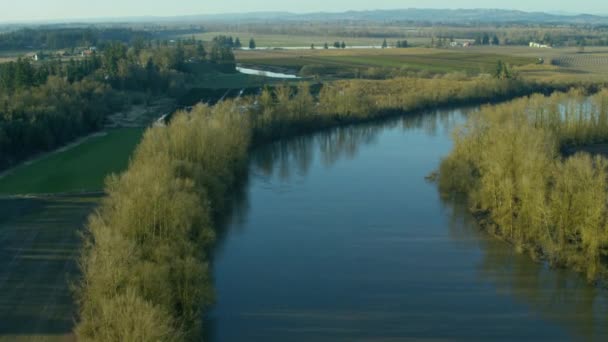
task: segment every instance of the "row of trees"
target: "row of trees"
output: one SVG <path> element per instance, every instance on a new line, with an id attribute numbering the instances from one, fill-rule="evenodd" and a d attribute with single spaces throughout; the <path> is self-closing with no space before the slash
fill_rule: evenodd
<path id="1" fill-rule="evenodd" d="M 236 37 L 235 39 L 231 36 L 225 36 L 221 35 L 213 38 L 212 43 L 213 45 L 217 45 L 227 47 L 233 49 L 238 49 L 242 48 L 242 44 L 239 37 Z M 249 42 L 248 47 L 251 49 L 256 49 L 256 43 L 254 39 L 255 38 L 251 38 Z"/>
<path id="2" fill-rule="evenodd" d="M 408 48 L 409 46 L 408 41 L 406 40 L 397 40 L 395 44 L 395 47 L 398 48 Z"/>
<path id="3" fill-rule="evenodd" d="M 608 140 L 608 91 L 603 91 L 589 99 L 582 97 L 580 92 L 575 91 L 567 94 L 556 94 L 549 97 L 537 96 L 494 107 L 488 107 L 472 117 L 463 128 L 456 132 L 454 150 L 442 163 L 440 169 L 440 189 L 446 194 L 460 192 L 468 194 L 471 208 L 487 229 L 511 241 L 520 249 L 530 252 L 533 256 L 546 258 L 555 266 L 569 266 L 586 273 L 589 280 L 606 277 L 608 269 L 604 258 L 608 252 L 608 186 L 608 160 L 583 153 L 564 158 L 559 151 L 565 146 L 585 144 Z"/>
<path id="4" fill-rule="evenodd" d="M 218 43 L 213 44 L 209 56 L 201 42 L 178 42 L 174 45 L 153 47 L 137 44 L 127 45 L 120 42 L 108 43 L 100 53 L 83 59 L 64 62 L 57 60 L 34 63 L 26 59 L 0 64 L 0 170 L 9 167 L 37 153 L 55 148 L 79 136 L 102 128 L 106 116 L 123 107 L 128 93 L 144 92 L 151 96 L 157 94 L 179 96 L 184 93 L 188 80 L 186 64 L 192 61 L 210 61 L 234 69 L 234 57 L 232 49 Z"/>
<path id="5" fill-rule="evenodd" d="M 88 80 L 72 83 L 62 78 L 51 76 L 43 85 L 16 91 L 10 94 L 0 91 L 0 169 L 7 168 L 32 155 L 42 151 L 47 151 L 60 146 L 82 135 L 98 130 L 103 126 L 106 116 L 122 108 L 124 102 L 120 95 L 114 91 L 107 85 L 96 81 Z"/>
<path id="6" fill-rule="evenodd" d="M 81 261 L 83 279 L 78 292 L 80 307 L 80 321 L 76 329 L 79 339 L 90 341 L 162 341 L 195 340 L 201 336 L 202 311 L 213 302 L 213 293 L 208 262 L 210 250 L 215 238 L 214 223 L 218 213 L 222 212 L 239 173 L 245 166 L 250 131 L 248 121 L 232 103 L 223 103 L 212 108 L 200 105 L 189 113 L 177 113 L 168 127 L 156 127 L 148 130 L 134 155 L 128 171 L 119 176 L 109 177 L 106 189 L 107 195 L 98 211 L 90 218 Z"/>
<path id="7" fill-rule="evenodd" d="M 401 78 L 387 81 L 341 81 L 324 86 L 315 100 L 307 83 L 301 83 L 295 88 L 286 85 L 264 90 L 259 97 L 222 102 L 213 107 L 199 106 L 189 113 L 177 113 L 169 126 L 148 129 L 127 171 L 121 175 L 110 177 L 106 190 L 108 194 L 101 207 L 90 219 L 81 261 L 83 277 L 79 287 L 80 319 L 76 332 L 80 339 L 96 341 L 119 340 L 144 340 L 167 341 L 177 339 L 194 339 L 201 334 L 201 317 L 213 298 L 208 262 L 209 253 L 214 239 L 214 218 L 226 210 L 225 204 L 238 175 L 245 168 L 246 153 L 253 145 L 326 127 L 377 118 L 388 115 L 461 102 L 486 101 L 499 97 L 519 95 L 522 90 L 531 91 L 531 87 L 514 81 L 480 78 L 466 80 Z"/>
<path id="8" fill-rule="evenodd" d="M 337 49 L 344 49 L 346 48 L 346 44 L 344 41 L 342 42 L 337 41 L 333 43 L 333 47 Z M 329 49 L 329 44 L 324 42 L 323 49 Z M 315 48 L 315 44 L 311 44 L 311 49 L 314 50 Z"/>
<path id="9" fill-rule="evenodd" d="M 478 45 L 500 45 L 500 40 L 497 35 L 493 35 L 492 37 L 487 33 L 482 34 L 484 35 L 479 35 L 475 37 L 475 44 Z"/>
<path id="10" fill-rule="evenodd" d="M 59 28 L 37 29 L 26 29 L 19 30 L 0 33 L 0 51 L 5 50 L 38 49 L 49 49 L 53 50 L 86 46 L 95 46 L 105 42 L 118 41 L 125 43 L 130 43 L 138 39 L 150 39 L 151 35 L 147 32 L 121 28 Z"/>
<path id="11" fill-rule="evenodd" d="M 91 218 L 86 246 L 83 253 L 83 279 L 80 290 L 81 318 L 77 331 L 80 338 L 90 340 L 167 340 L 200 334 L 198 325 L 203 308 L 211 302 L 212 296 L 207 259 L 213 237 L 213 213 L 221 213 L 228 192 L 244 162 L 250 144 L 342 122 L 363 120 L 381 115 L 381 108 L 399 104 L 386 101 L 380 94 L 400 94 L 406 86 L 409 91 L 402 97 L 421 101 L 411 103 L 411 110 L 429 104 L 432 98 L 445 102 L 449 94 L 459 93 L 463 84 L 429 79 L 412 87 L 412 80 L 404 79 L 398 81 L 360 84 L 354 81 L 340 83 L 322 89 L 318 107 L 307 84 L 303 83 L 295 90 L 287 86 L 278 87 L 275 91 L 265 90 L 257 100 L 259 104 L 226 102 L 212 108 L 199 106 L 191 114 L 179 113 L 168 128 L 153 128 L 147 132 L 127 172 L 110 179 L 107 190 L 109 195 L 99 212 Z M 487 81 L 474 80 L 462 87 L 478 86 L 488 90 Z M 431 89 L 450 87 L 442 97 Z M 378 91 L 367 96 L 365 89 L 374 84 Z M 480 95 L 474 88 L 469 94 Z M 248 115 L 243 115 L 242 108 L 247 108 Z"/>
<path id="12" fill-rule="evenodd" d="M 346 44 L 343 40 L 342 42 L 336 41 L 335 43 L 334 41 L 333 47 L 337 49 L 344 49 L 346 48 Z"/>
<path id="13" fill-rule="evenodd" d="M 395 47 L 400 48 L 405 48 L 409 47 L 408 42 L 407 40 L 397 40 L 395 44 Z M 341 42 L 337 41 L 333 43 L 333 47 L 337 49 L 345 49 L 347 45 L 344 41 Z M 386 39 L 385 39 L 380 47 L 384 48 L 388 48 L 388 43 Z M 329 45 L 325 42 L 323 48 L 325 49 L 329 49 Z M 315 45 L 311 43 L 311 49 L 315 49 Z"/>

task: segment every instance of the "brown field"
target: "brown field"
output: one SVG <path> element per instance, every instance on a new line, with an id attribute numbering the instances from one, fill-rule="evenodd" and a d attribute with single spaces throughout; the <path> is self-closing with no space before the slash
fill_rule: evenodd
<path id="1" fill-rule="evenodd" d="M 56 196 L 52 197 L 27 197 L 0 198 L 0 341 L 67 341 L 74 340 L 72 333 L 75 316 L 75 306 L 72 292 L 69 285 L 77 277 L 76 260 L 79 252 L 80 240 L 78 233 L 84 225 L 87 216 L 98 204 L 100 196 Z"/>
<path id="2" fill-rule="evenodd" d="M 254 51 L 240 50 L 236 52 L 239 63 L 269 67 L 280 67 L 296 72 L 306 65 L 318 65 L 334 68 L 384 67 L 389 68 L 403 68 L 443 73 L 460 71 L 469 73 L 484 72 L 493 72 L 497 61 L 501 60 L 513 66 L 522 77 L 541 80 L 602 80 L 608 77 L 608 48 L 598 47 L 587 48 L 583 54 L 576 48 L 539 49 L 524 47 L 483 46 L 485 47 L 433 49 L 429 48 L 383 49 L 309 50 L 264 50 Z M 538 62 L 542 59 L 543 63 Z"/>
<path id="3" fill-rule="evenodd" d="M 399 49 L 391 48 L 387 49 L 356 49 L 334 50 L 315 49 L 301 50 L 281 50 L 237 51 L 237 59 L 240 63 L 274 67 L 281 66 L 288 69 L 297 70 L 306 65 L 319 65 L 328 67 L 361 68 L 378 67 L 383 68 L 405 68 L 413 70 L 423 70 L 440 73 L 461 71 L 470 73 L 491 72 L 499 60 L 518 66 L 537 63 L 537 58 L 525 56 L 519 56 L 512 54 L 503 54 L 475 49 L 456 48 L 452 49 L 415 48 Z"/>

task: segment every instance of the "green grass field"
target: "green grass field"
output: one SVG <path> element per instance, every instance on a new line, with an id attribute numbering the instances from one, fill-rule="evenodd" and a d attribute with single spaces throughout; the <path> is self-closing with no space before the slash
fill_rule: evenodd
<path id="1" fill-rule="evenodd" d="M 24 164 L 12 170 L 0 179 L 0 194 L 25 194 L 58 193 L 84 191 L 95 191 L 102 190 L 105 178 L 108 174 L 126 169 L 131 153 L 140 140 L 143 132 L 143 128 L 124 128 L 110 131 L 106 135 L 92 137 L 81 144 L 63 151 L 53 153 L 29 163 Z"/>
<path id="2" fill-rule="evenodd" d="M 69 341 L 74 340 L 72 333 L 75 314 L 75 306 L 70 285 L 77 275 L 76 260 L 80 246 L 79 231 L 84 225 L 87 217 L 99 202 L 100 197 L 79 197 L 30 198 L 0 199 L 0 341 Z"/>

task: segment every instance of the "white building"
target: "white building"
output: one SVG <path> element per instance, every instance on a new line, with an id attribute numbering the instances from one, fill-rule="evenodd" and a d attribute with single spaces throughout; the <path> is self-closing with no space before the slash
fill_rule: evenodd
<path id="1" fill-rule="evenodd" d="M 551 48 L 551 46 L 546 44 L 542 44 L 534 42 L 530 42 L 529 45 L 530 47 L 535 48 Z"/>

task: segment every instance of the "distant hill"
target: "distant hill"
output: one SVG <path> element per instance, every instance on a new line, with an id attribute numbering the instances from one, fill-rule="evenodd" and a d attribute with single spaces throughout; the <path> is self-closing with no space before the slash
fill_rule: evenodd
<path id="1" fill-rule="evenodd" d="M 454 24 L 497 23 L 550 24 L 575 24 L 608 25 L 608 16 L 584 14 L 579 14 L 532 12 L 513 10 L 485 9 L 411 9 L 334 12 L 301 13 L 275 12 L 232 13 L 228 14 L 196 15 L 165 17 L 130 17 L 58 20 L 50 21 L 54 23 L 76 22 L 83 23 L 118 23 L 177 22 L 182 23 L 229 22 L 253 23 L 258 22 L 336 21 L 391 22 L 420 22 Z"/>
<path id="2" fill-rule="evenodd" d="M 260 21 L 354 21 L 387 22 L 410 21 L 440 23 L 457 23 L 461 24 L 472 23 L 547 23 L 608 25 L 608 17 L 604 16 L 584 14 L 575 15 L 569 14 L 552 14 L 540 12 L 528 12 L 513 10 L 483 9 L 456 9 L 452 10 L 440 9 L 401 9 L 395 10 L 351 11 L 335 13 L 324 12 L 300 14 L 284 12 L 263 12 L 209 15 L 196 15 L 179 18 L 180 20 L 227 21 L 253 22 Z M 171 21 L 178 18 L 157 18 Z"/>

